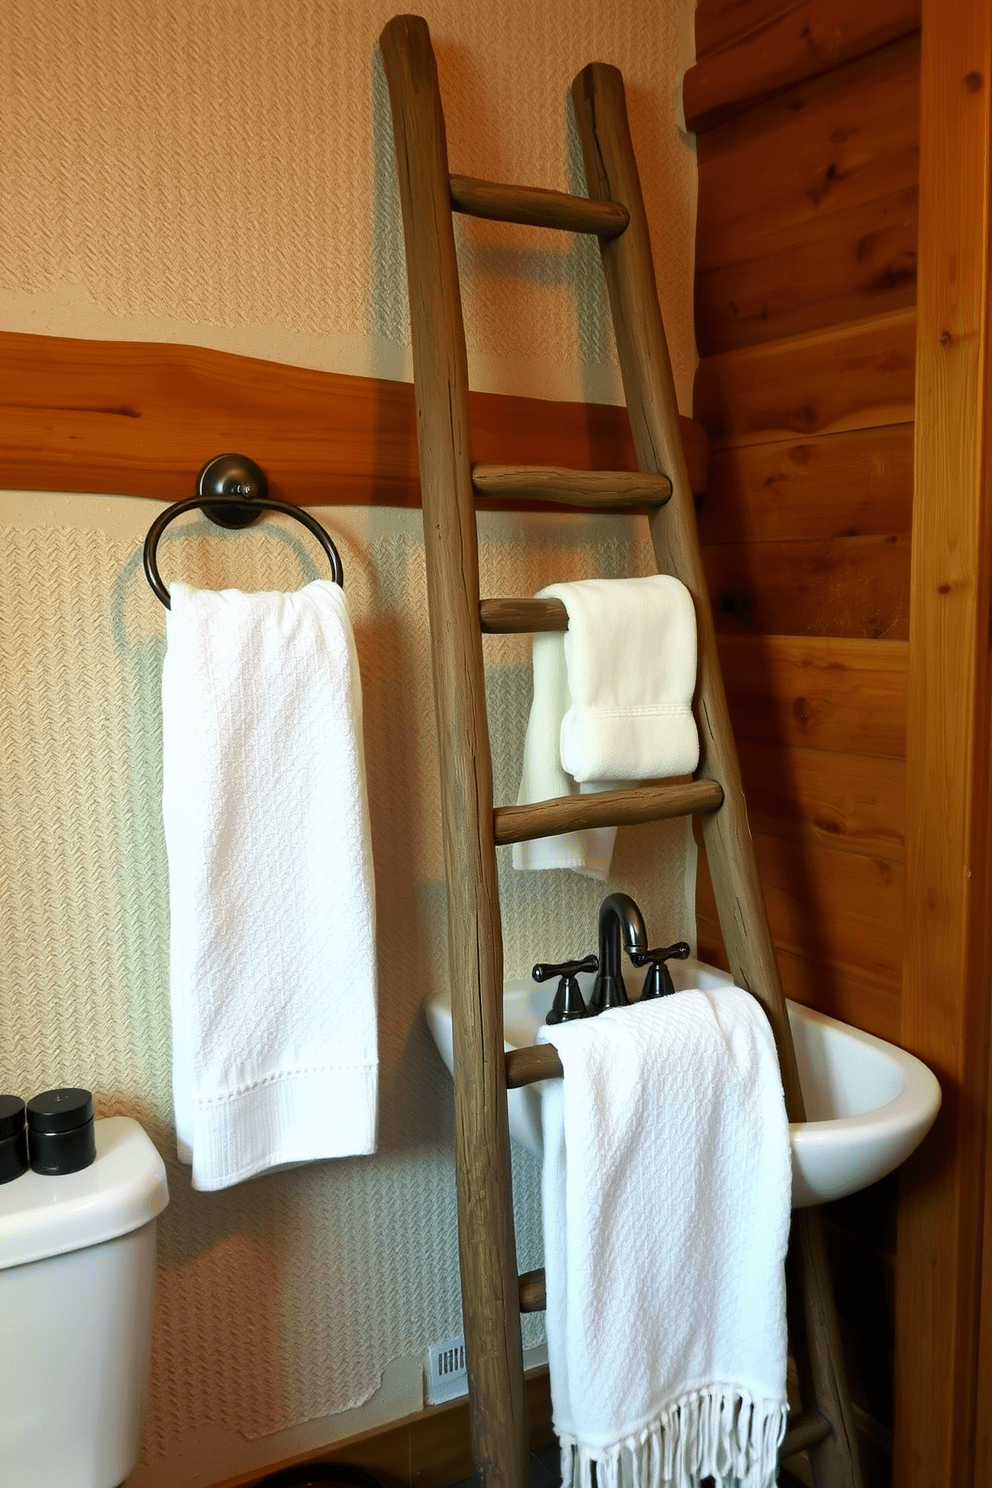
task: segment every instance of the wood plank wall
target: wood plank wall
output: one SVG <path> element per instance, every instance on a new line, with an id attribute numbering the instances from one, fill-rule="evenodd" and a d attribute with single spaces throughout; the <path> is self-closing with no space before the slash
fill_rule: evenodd
<path id="1" fill-rule="evenodd" d="M 902 947 L 903 795 L 913 430 L 919 86 L 918 6 L 910 0 L 862 5 L 846 1 L 702 0 L 697 10 L 697 64 L 685 79 L 686 124 L 698 131 L 699 193 L 696 253 L 696 325 L 700 356 L 693 411 L 711 437 L 711 487 L 700 512 L 700 532 L 776 943 L 788 994 L 890 1039 L 898 1036 Z M 700 938 L 707 955 L 719 948 L 712 901 L 704 878 L 700 895 Z"/>
<path id="2" fill-rule="evenodd" d="M 763 884 L 787 994 L 886 1038 L 899 1041 L 903 950 L 904 836 L 910 537 L 912 516 L 919 104 L 919 0 L 699 0 L 696 16 L 697 62 L 684 81 L 686 123 L 697 135 L 699 175 L 695 294 L 699 353 L 694 412 L 712 439 L 709 492 L 699 512 L 700 532 Z M 869 1484 L 890 1482 L 895 1183 L 828 1210 L 841 1321 L 851 1342 L 853 1387 Z M 718 960 L 723 950 L 704 864 L 697 901 L 701 953 Z M 871 1277 L 879 1305 L 869 1310 L 857 1278 Z M 870 1377 L 857 1367 L 857 1357 L 872 1359 Z"/>

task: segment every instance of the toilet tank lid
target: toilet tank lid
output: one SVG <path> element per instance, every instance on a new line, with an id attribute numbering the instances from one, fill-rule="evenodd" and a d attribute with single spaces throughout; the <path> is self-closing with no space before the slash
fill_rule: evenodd
<path id="1" fill-rule="evenodd" d="M 166 1172 L 161 1156 L 138 1122 L 128 1117 L 113 1117 L 95 1121 L 96 1160 L 80 1172 L 59 1176 L 40 1175 L 30 1171 L 0 1186 L 0 1269 L 59 1255 L 117 1237 L 137 1229 L 162 1212 L 168 1202 Z"/>

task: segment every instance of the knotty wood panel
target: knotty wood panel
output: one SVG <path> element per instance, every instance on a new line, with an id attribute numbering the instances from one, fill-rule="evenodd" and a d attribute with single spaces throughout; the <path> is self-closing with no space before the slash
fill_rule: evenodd
<path id="1" fill-rule="evenodd" d="M 865 934 L 871 940 L 873 927 L 859 926 L 858 938 L 851 935 L 850 900 L 856 895 L 859 874 L 852 881 L 843 878 L 847 867 L 858 860 L 848 853 L 832 853 L 813 865 L 794 860 L 802 896 L 800 903 L 790 903 L 769 878 L 764 839 L 755 837 L 778 963 L 786 996 L 890 1040 L 897 1039 L 899 1024 L 899 985 L 865 976 L 847 960 L 825 959 L 821 950 L 824 939 L 837 939 L 851 950 Z M 727 965 L 704 853 L 699 854 L 696 892 L 698 951 L 702 958 L 726 969 Z M 898 941 L 902 924 L 889 925 L 887 915 L 881 930 L 887 942 Z M 799 931 L 814 948 L 812 952 L 790 944 L 798 922 Z"/>
<path id="2" fill-rule="evenodd" d="M 194 347 L 149 343 L 92 341 L 0 333 L 0 487 L 114 493 L 177 501 L 194 494 L 197 471 L 212 456 L 233 449 L 250 455 L 265 469 L 273 497 L 300 504 L 420 505 L 413 392 L 409 384 L 315 371 Z M 626 410 L 615 407 L 476 393 L 470 394 L 473 459 L 495 464 L 554 464 L 579 468 L 636 470 Z M 706 437 L 698 425 L 681 420 L 693 489 L 704 489 L 706 481 Z"/>
<path id="3" fill-rule="evenodd" d="M 918 194 L 914 186 L 822 217 L 760 238 L 738 261 L 699 272 L 695 285 L 695 317 L 697 344 L 702 355 L 775 339 L 912 305 L 915 301 Z"/>
<path id="4" fill-rule="evenodd" d="M 903 310 L 847 325 L 705 358 L 696 372 L 694 411 L 717 447 L 785 440 L 791 437 L 906 423 L 913 419 L 916 320 L 914 310 Z"/>
<path id="5" fill-rule="evenodd" d="M 754 842 L 775 948 L 829 966 L 869 987 L 878 987 L 897 998 L 903 972 L 903 866 L 899 863 L 792 842 L 755 833 Z"/>
<path id="6" fill-rule="evenodd" d="M 918 177 L 919 38 L 912 36 L 796 88 L 701 136 L 698 141 L 699 189 L 697 220 L 697 269 L 738 262 L 764 236 L 916 186 Z"/>
<path id="7" fill-rule="evenodd" d="M 800 844 L 756 834 L 755 848 L 776 945 L 794 954 L 828 964 L 868 984 L 880 986 L 898 996 L 902 977 L 903 865 L 885 859 L 839 852 L 810 844 Z"/>
<path id="8" fill-rule="evenodd" d="M 717 641 L 735 733 L 738 739 L 856 753 L 905 758 L 906 700 L 908 646 L 905 642 L 723 635 Z"/>
<path id="9" fill-rule="evenodd" d="M 905 766 L 902 760 L 745 741 L 738 747 L 751 827 L 756 833 L 901 862 L 904 856 Z"/>
<path id="10" fill-rule="evenodd" d="M 709 491 L 699 508 L 699 533 L 701 544 L 814 540 L 842 536 L 905 534 L 911 530 L 913 479 L 913 425 L 908 423 L 786 442 L 726 447 L 711 454 Z"/>
<path id="11" fill-rule="evenodd" d="M 904 535 L 844 537 L 812 542 L 781 542 L 706 546 L 703 550 L 703 562 L 717 629 L 779 635 L 812 635 L 903 640 L 908 638 L 909 598 L 909 539 Z"/>
<path id="12" fill-rule="evenodd" d="M 809 0 L 767 20 L 763 25 L 714 54 L 704 56 L 698 47 L 700 17 L 697 9 L 697 53 L 702 59 L 686 75 L 682 92 L 687 129 L 704 131 L 802 80 L 810 79 L 919 29 L 920 0 Z"/>
<path id="13" fill-rule="evenodd" d="M 710 53 L 735 44 L 779 16 L 796 10 L 803 0 L 699 0 L 695 13 L 696 59 L 701 59 Z"/>

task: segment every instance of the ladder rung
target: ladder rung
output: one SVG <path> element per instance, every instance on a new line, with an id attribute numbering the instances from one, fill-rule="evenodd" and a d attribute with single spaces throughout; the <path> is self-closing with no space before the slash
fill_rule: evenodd
<path id="1" fill-rule="evenodd" d="M 480 600 L 480 626 L 483 634 L 520 634 L 559 631 L 566 631 L 568 627 L 568 614 L 562 601 L 553 599 L 498 598 Z"/>
<path id="2" fill-rule="evenodd" d="M 625 207 L 615 201 L 595 200 L 540 188 L 509 185 L 453 174 L 449 177 L 452 208 L 457 212 L 487 219 L 590 234 L 608 238 L 616 237 L 623 233 L 629 223 L 629 213 Z"/>
<path id="3" fill-rule="evenodd" d="M 473 486 L 479 495 L 516 500 L 542 500 L 605 510 L 646 504 L 654 506 L 668 502 L 673 489 L 668 476 L 641 472 L 590 470 L 576 470 L 545 466 L 520 466 L 477 464 L 472 469 Z"/>
<path id="4" fill-rule="evenodd" d="M 545 1273 L 543 1268 L 533 1271 L 522 1273 L 518 1279 L 520 1306 L 520 1312 L 529 1313 L 543 1311 L 546 1307 L 546 1294 Z"/>
<path id="5" fill-rule="evenodd" d="M 784 1461 L 820 1443 L 833 1433 L 832 1423 L 819 1412 L 811 1411 L 795 1416 L 790 1416 L 787 1430 L 779 1454 L 780 1461 Z"/>
<path id="6" fill-rule="evenodd" d="M 627 825 L 715 811 L 723 802 L 723 789 L 715 780 L 703 779 L 670 784 L 650 785 L 558 798 L 531 804 L 501 807 L 494 809 L 494 831 L 496 846 L 525 841 L 586 828 Z"/>
<path id="7" fill-rule="evenodd" d="M 562 1078 L 563 1069 L 556 1049 L 551 1045 L 542 1044 L 511 1049 L 505 1053 L 506 1084 L 508 1089 L 516 1089 L 550 1078 Z"/>

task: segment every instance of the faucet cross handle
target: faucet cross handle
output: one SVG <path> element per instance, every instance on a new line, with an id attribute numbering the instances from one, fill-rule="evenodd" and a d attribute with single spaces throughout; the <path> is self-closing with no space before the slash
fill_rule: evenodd
<path id="1" fill-rule="evenodd" d="M 665 961 L 669 959 L 686 959 L 690 954 L 691 948 L 687 942 L 681 941 L 667 947 L 663 947 L 642 951 L 631 952 L 631 961 L 638 966 L 649 965 L 640 1000 L 643 1001 L 673 994 L 676 990 Z"/>
<path id="2" fill-rule="evenodd" d="M 561 977 L 553 1004 L 545 1019 L 545 1024 L 554 1025 L 590 1016 L 576 978 L 579 972 L 593 972 L 599 970 L 599 960 L 594 954 L 581 959 L 557 964 L 537 963 L 532 970 L 532 978 L 540 983 L 556 975 Z"/>

